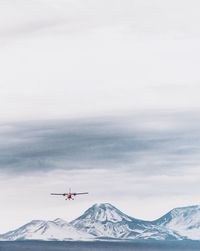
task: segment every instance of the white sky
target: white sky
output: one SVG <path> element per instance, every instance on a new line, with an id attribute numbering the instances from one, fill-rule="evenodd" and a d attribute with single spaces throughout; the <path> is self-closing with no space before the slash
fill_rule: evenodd
<path id="1" fill-rule="evenodd" d="M 1 120 L 7 119 L 11 120 L 73 117 L 88 116 L 115 112 L 150 108 L 154 109 L 171 108 L 199 108 L 200 104 L 198 96 L 199 91 L 200 43 L 198 1 L 158 1 L 154 0 L 148 1 L 101 1 L 97 0 L 84 2 L 77 0 L 57 1 L 33 0 L 28 2 L 21 0 L 16 2 L 11 0 L 2 0 L 0 14 L 1 21 L 0 32 L 0 66 L 1 70 L 0 83 L 0 108 Z"/>
<path id="2" fill-rule="evenodd" d="M 86 1 L 78 0 L 0 0 L 0 118 L 1 122 L 52 119 L 57 118 L 61 119 L 105 116 L 109 115 L 151 110 L 183 111 L 188 110 L 198 110 L 200 106 L 199 94 L 200 90 L 200 18 L 199 13 L 200 3 L 196 0 L 148 0 L 90 0 Z M 152 183 L 161 187 L 171 182 L 171 177 L 161 177 L 162 183 L 154 177 L 142 177 L 139 188 L 135 183 L 136 176 L 126 180 L 128 174 L 124 171 L 114 173 L 115 185 L 121 182 L 120 190 L 123 194 L 119 200 L 117 195 L 101 192 L 102 187 L 109 191 L 110 181 L 110 174 L 103 169 L 94 167 L 94 171 L 90 171 L 88 176 L 81 172 L 71 174 L 59 172 L 54 175 L 51 170 L 44 178 L 37 174 L 28 178 L 19 176 L 7 178 L 1 176 L 0 191 L 6 189 L 9 195 L 0 195 L 4 203 L 1 207 L 1 233 L 34 218 L 51 218 L 62 217 L 70 220 L 77 216 L 93 202 L 102 202 L 102 197 L 107 202 L 111 202 L 132 216 L 150 219 L 155 218 L 175 206 L 184 205 L 198 201 L 198 195 L 195 191 L 197 177 L 192 174 L 191 179 L 183 173 L 172 181 L 175 190 L 149 197 L 140 187 L 148 181 L 150 187 Z M 65 213 L 66 207 L 65 201 L 47 197 L 51 189 L 62 190 L 67 188 L 65 184 L 69 183 L 77 189 L 84 189 L 96 192 L 91 197 L 83 198 L 69 206 L 70 210 Z M 194 185 L 192 190 L 175 198 L 172 191 L 180 192 L 179 188 L 183 186 L 184 182 Z M 128 193 L 130 186 L 132 190 L 141 191 L 141 197 Z M 84 177 L 85 181 L 80 185 L 78 181 Z M 38 210 L 32 206 L 39 204 Z M 149 210 L 144 210 L 147 203 Z M 16 210 L 13 214 L 13 205 Z M 157 201 L 161 202 L 157 207 Z"/>

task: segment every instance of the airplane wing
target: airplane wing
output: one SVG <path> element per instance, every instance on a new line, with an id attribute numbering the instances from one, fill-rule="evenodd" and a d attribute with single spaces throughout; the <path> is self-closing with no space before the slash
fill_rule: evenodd
<path id="1" fill-rule="evenodd" d="M 59 195 L 66 196 L 68 194 L 66 193 L 51 193 L 51 195 Z"/>
<path id="2" fill-rule="evenodd" d="M 72 193 L 73 196 L 80 195 L 88 194 L 88 192 L 85 192 L 81 193 Z"/>

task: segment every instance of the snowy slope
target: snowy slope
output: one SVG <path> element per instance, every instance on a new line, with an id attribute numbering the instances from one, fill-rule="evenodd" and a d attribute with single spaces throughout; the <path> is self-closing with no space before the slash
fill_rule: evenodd
<path id="1" fill-rule="evenodd" d="M 90 208 L 81 216 L 75 220 L 70 223 L 77 228 L 89 233 L 93 235 L 98 237 L 109 238 L 123 238 L 130 239 L 134 238 L 139 234 L 145 230 L 149 225 L 149 223 L 145 221 L 139 220 L 128 216 L 110 204 L 107 203 L 103 204 L 95 204 Z"/>
<path id="2" fill-rule="evenodd" d="M 156 221 L 155 220 L 156 225 L 163 226 L 170 230 L 171 230 L 175 231 L 181 235 L 186 237 L 187 238 L 195 240 L 200 240 L 200 206 L 191 206 L 189 207 L 175 208 L 165 215 Z"/>
<path id="3" fill-rule="evenodd" d="M 85 239 L 83 240 L 88 240 L 92 238 L 92 236 L 88 234 L 78 230 L 71 225 L 65 221 L 61 219 L 57 219 L 53 221 L 46 221 L 34 220 L 27 224 L 13 231 L 7 233 L 1 236 L 0 237 L 1 240 L 80 240 Z"/>
<path id="4" fill-rule="evenodd" d="M 175 231 L 162 226 L 158 226 L 152 225 L 152 226 L 148 228 L 144 231 L 141 234 L 137 235 L 136 239 L 143 239 L 160 240 L 181 240 L 185 239 L 185 237 L 180 235 L 180 234 Z"/>

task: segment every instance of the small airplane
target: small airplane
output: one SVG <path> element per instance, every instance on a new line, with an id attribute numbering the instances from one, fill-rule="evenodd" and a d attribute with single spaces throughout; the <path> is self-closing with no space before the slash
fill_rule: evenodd
<path id="1" fill-rule="evenodd" d="M 51 193 L 51 195 L 60 195 L 66 197 L 65 201 L 66 200 L 74 200 L 73 196 L 74 197 L 77 195 L 81 195 L 88 194 L 88 192 L 77 193 L 76 191 L 76 193 L 72 193 L 71 190 L 71 188 L 70 188 L 68 193 Z"/>

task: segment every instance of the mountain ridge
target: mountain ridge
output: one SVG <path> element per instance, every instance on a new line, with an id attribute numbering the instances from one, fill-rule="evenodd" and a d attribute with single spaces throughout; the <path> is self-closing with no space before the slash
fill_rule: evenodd
<path id="1" fill-rule="evenodd" d="M 127 215 L 109 203 L 98 203 L 100 204 L 95 204 L 86 210 L 81 216 L 70 222 L 57 218 L 51 221 L 34 220 L 26 224 L 15 230 L 0 235 L 0 240 L 3 241 L 10 240 L 8 241 L 23 240 L 58 240 L 62 241 L 77 240 L 91 240 L 110 239 L 133 240 L 137 239 L 154 240 L 200 240 L 200 206 L 196 205 L 192 206 L 175 208 L 156 220 L 152 221 L 147 221 L 135 218 Z"/>

